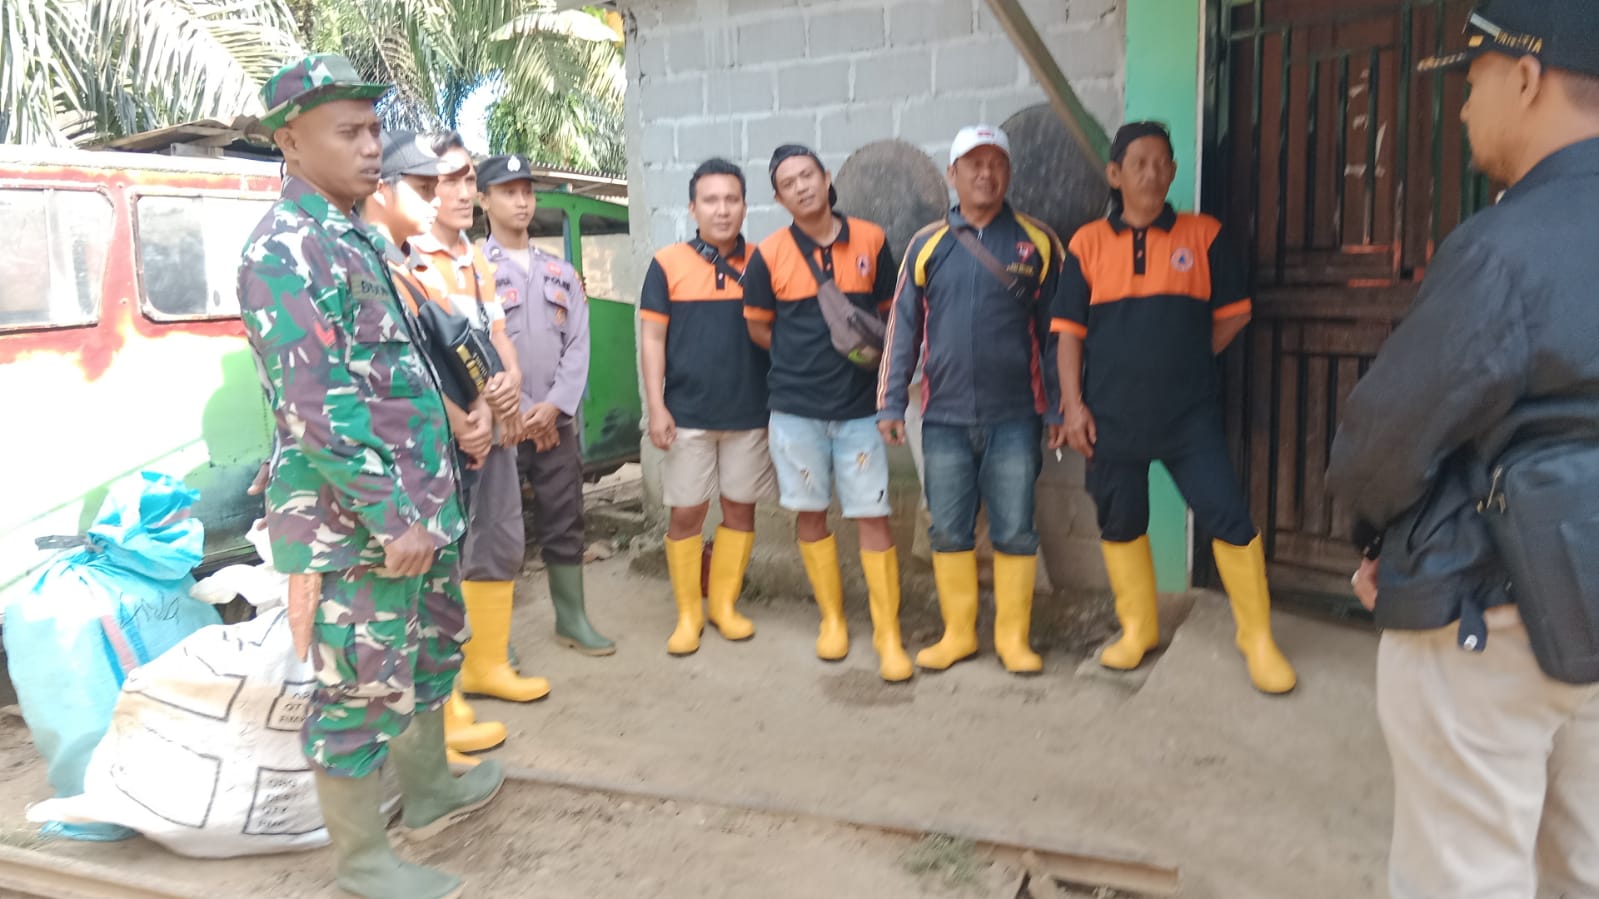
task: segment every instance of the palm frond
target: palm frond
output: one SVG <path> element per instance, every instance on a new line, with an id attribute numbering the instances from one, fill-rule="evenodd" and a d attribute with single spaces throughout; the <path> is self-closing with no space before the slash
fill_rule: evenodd
<path id="1" fill-rule="evenodd" d="M 579 10 L 567 10 L 555 12 L 542 11 L 525 13 L 518 16 L 490 37 L 496 41 L 534 34 L 558 34 L 584 41 L 607 43 L 614 43 L 618 41 L 616 34 L 600 19 Z"/>
<path id="2" fill-rule="evenodd" d="M 380 108 L 387 126 L 423 129 L 458 126 L 462 109 L 477 92 L 492 88 L 499 95 L 490 112 L 490 138 L 494 150 L 523 152 L 545 163 L 615 171 L 623 167 L 621 117 L 624 86 L 619 42 L 594 10 L 574 11 L 572 0 L 0 0 L 0 140 L 57 143 L 102 139 L 187 120 L 259 112 L 259 86 L 278 66 L 306 51 L 344 53 L 365 76 L 397 86 Z"/>
<path id="3" fill-rule="evenodd" d="M 527 27 L 539 19 L 524 15 L 492 45 L 494 58 L 503 68 L 504 92 L 490 114 L 490 140 L 497 152 L 519 151 L 548 164 L 613 171 L 623 168 L 621 129 L 624 84 L 621 75 L 620 47 L 610 41 L 583 40 L 559 31 L 538 30 Z"/>
<path id="4" fill-rule="evenodd" d="M 81 115 L 79 88 L 89 76 L 77 51 L 86 38 L 86 26 L 80 5 L 66 0 L 0 0 L 0 142 L 71 144 L 68 123 Z"/>
<path id="5" fill-rule="evenodd" d="M 302 53 L 292 14 L 281 0 L 93 0 L 88 4 L 93 58 L 102 89 L 92 99 L 103 132 L 125 132 L 197 118 L 233 116 L 261 111 L 258 95 L 262 82 L 283 64 Z"/>

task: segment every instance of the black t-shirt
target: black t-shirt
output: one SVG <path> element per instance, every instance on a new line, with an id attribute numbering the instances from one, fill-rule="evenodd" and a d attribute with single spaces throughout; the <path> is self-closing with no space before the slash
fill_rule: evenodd
<path id="1" fill-rule="evenodd" d="M 679 427 L 709 430 L 752 430 L 766 427 L 768 416 L 767 376 L 769 355 L 750 340 L 743 313 L 744 285 L 714 264 L 716 250 L 697 240 L 668 246 L 657 253 L 649 267 L 641 295 L 641 320 L 667 325 L 665 403 Z M 745 245 L 741 238 L 734 256 L 724 262 L 736 271 L 745 268 Z"/>
<path id="2" fill-rule="evenodd" d="M 897 272 L 883 229 L 863 219 L 845 218 L 835 242 L 822 248 L 795 227 L 784 228 L 762 241 L 751 257 L 744 288 L 746 318 L 774 322 L 769 385 L 771 411 L 834 422 L 875 416 L 877 372 L 857 366 L 835 350 L 817 298 L 818 285 L 805 258 L 807 252 L 857 306 L 885 316 L 892 301 Z"/>

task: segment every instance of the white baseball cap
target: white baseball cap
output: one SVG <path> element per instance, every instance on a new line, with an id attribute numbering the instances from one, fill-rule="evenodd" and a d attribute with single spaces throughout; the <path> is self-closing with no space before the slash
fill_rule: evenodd
<path id="1" fill-rule="evenodd" d="M 950 154 L 950 164 L 952 165 L 960 158 L 977 148 L 983 146 L 996 146 L 1009 157 L 1010 153 L 1009 138 L 1002 129 L 991 125 L 980 124 L 962 128 L 956 136 L 952 144 Z"/>

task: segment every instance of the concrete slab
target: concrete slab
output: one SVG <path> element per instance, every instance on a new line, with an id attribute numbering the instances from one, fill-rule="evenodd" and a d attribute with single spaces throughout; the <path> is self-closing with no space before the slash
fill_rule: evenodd
<path id="1" fill-rule="evenodd" d="M 859 581 L 845 580 L 854 646 L 849 659 L 830 665 L 813 657 L 816 617 L 804 580 L 773 560 L 757 559 L 760 599 L 742 604 L 759 629 L 752 642 L 733 644 L 708 631 L 698 655 L 676 660 L 664 652 L 674 615 L 664 577 L 636 572 L 625 555 L 588 566 L 589 603 L 596 625 L 620 644 L 617 656 L 590 658 L 556 647 L 544 578 L 530 573 L 521 580 L 513 635 L 526 672 L 552 678 L 551 698 L 525 706 L 474 700 L 479 718 L 506 721 L 511 740 L 492 755 L 509 765 L 650 788 L 704 802 L 640 802 L 549 788 L 514 791 L 503 814 L 487 815 L 420 859 L 472 874 L 475 896 L 783 897 L 1013 895 L 986 881 L 956 892 L 908 876 L 892 842 L 866 831 L 817 827 L 784 816 L 791 811 L 844 819 L 909 821 L 931 831 L 979 832 L 995 839 L 1176 866 L 1189 899 L 1357 899 L 1380 896 L 1390 819 L 1389 768 L 1373 714 L 1374 637 L 1371 632 L 1290 615 L 1276 615 L 1278 640 L 1299 669 L 1301 686 L 1288 697 L 1264 697 L 1253 691 L 1232 641 L 1232 617 L 1222 596 L 1189 593 L 1192 609 L 1138 691 L 1074 672 L 1110 629 L 1108 598 L 1092 594 L 1041 597 L 1035 608 L 1035 644 L 1045 658 L 1045 672 L 1029 679 L 1008 675 L 993 656 L 985 611 L 977 659 L 899 686 L 879 680 Z M 285 896 L 319 895 L 327 889 L 327 855 L 181 864 L 141 840 L 123 844 L 56 844 L 48 851 L 228 885 L 215 894 L 244 895 L 244 883 Z M 23 836 L 22 805 L 47 793 L 42 769 L 17 726 L 0 729 L 0 843 Z M 911 652 L 936 639 L 938 626 L 927 571 L 907 562 L 906 631 Z M 781 810 L 767 816 L 729 811 L 728 804 Z"/>
<path id="2" fill-rule="evenodd" d="M 1081 678 L 1097 679 L 1129 691 L 1135 691 L 1143 687 L 1160 661 L 1194 605 L 1198 592 L 1187 591 L 1177 594 L 1166 594 L 1158 597 L 1158 618 L 1160 629 L 1160 645 L 1146 656 L 1144 661 L 1136 670 L 1122 671 L 1106 668 L 1098 663 L 1098 649 L 1112 641 L 1104 643 L 1078 665 L 1075 674 Z M 1120 633 L 1112 636 L 1113 641 Z"/>
<path id="3" fill-rule="evenodd" d="M 511 764 L 599 774 L 696 792 L 710 801 L 761 801 L 842 816 L 915 818 L 933 827 L 961 825 L 1074 850 L 1154 860 L 1183 868 L 1186 897 L 1341 899 L 1378 895 L 1391 812 L 1387 762 L 1372 710 L 1373 634 L 1279 614 L 1279 640 L 1300 671 L 1302 686 L 1289 697 L 1269 698 L 1253 692 L 1232 641 L 1231 617 L 1223 598 L 1203 594 L 1138 693 L 1073 673 L 1086 652 L 1044 646 L 1046 671 L 1026 679 L 1004 673 L 987 645 L 976 660 L 893 687 L 878 681 L 860 587 L 846 581 L 854 644 L 848 660 L 830 665 L 814 659 L 815 617 L 803 579 L 765 583 L 761 600 L 744 605 L 759 631 L 750 643 L 729 644 L 709 630 L 698 655 L 673 660 L 663 648 L 674 619 L 665 579 L 638 576 L 620 558 L 589 567 L 590 605 L 597 625 L 620 644 L 617 656 L 595 660 L 557 649 L 549 637 L 552 620 L 541 579 L 524 584 L 515 624 L 524 671 L 550 676 L 555 688 L 550 700 L 527 707 L 478 701 L 479 716 L 506 720 L 512 738 L 496 755 Z M 912 652 L 937 635 L 913 624 Z"/>

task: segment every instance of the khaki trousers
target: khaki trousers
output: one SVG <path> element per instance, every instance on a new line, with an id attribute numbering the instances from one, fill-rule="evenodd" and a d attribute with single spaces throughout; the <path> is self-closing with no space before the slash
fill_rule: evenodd
<path id="1" fill-rule="evenodd" d="M 1395 807 L 1389 881 L 1392 899 L 1599 899 L 1599 685 L 1574 686 L 1549 679 L 1539 669 L 1515 607 L 1489 609 L 1487 649 L 1477 654 L 1458 648 L 1455 625 L 1432 631 L 1386 631 L 1380 641 L 1377 676 L 1378 713 L 1394 767 Z"/>

